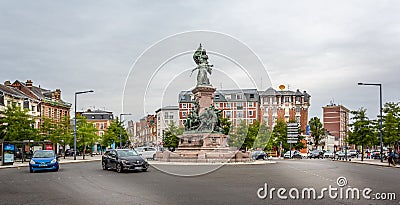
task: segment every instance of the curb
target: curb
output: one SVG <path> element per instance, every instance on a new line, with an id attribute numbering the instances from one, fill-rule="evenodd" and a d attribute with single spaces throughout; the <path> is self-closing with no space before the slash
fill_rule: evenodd
<path id="1" fill-rule="evenodd" d="M 270 164 L 274 164 L 277 162 L 275 161 L 264 161 L 246 162 L 224 163 L 217 162 L 215 163 L 204 163 L 186 162 L 168 162 L 152 161 L 148 161 L 148 162 L 150 166 L 157 165 L 178 165 L 182 166 L 189 165 L 201 166 L 205 165 L 218 166 L 229 165 L 227 166 L 238 165 L 261 165 Z"/>
<path id="2" fill-rule="evenodd" d="M 395 168 L 400 168 L 400 166 L 395 165 L 397 166 L 393 167 L 395 166 L 389 166 L 385 163 L 379 164 L 371 163 L 367 163 L 359 161 L 350 161 L 334 160 L 338 162 L 351 163 L 362 164 L 366 165 L 370 165 L 383 167 L 387 167 L 390 168 L 388 167 Z"/>
<path id="3" fill-rule="evenodd" d="M 94 161 L 101 161 L 101 157 L 100 159 L 90 159 L 80 160 L 64 161 L 60 161 L 59 164 L 63 164 L 76 163 L 93 162 Z M 12 165 L 0 166 L 0 169 L 15 168 L 25 167 L 29 167 L 29 162 L 27 162 L 25 163 L 16 165 Z"/>

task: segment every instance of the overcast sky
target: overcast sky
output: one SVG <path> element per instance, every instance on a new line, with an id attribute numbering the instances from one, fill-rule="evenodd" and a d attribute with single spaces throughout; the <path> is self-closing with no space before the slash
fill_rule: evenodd
<path id="1" fill-rule="evenodd" d="M 143 102 L 143 91 L 163 88 L 162 105 L 177 104 L 179 91 L 192 88 L 196 82 L 193 74 L 190 78 L 190 71 L 195 65 L 188 51 L 196 49 L 201 42 L 210 53 L 210 63 L 216 66 L 210 80 L 217 89 L 248 88 L 266 89 L 269 85 L 277 89 L 280 84 L 284 84 L 291 90 L 306 90 L 311 96 L 310 116 L 322 117 L 322 107 L 330 103 L 342 104 L 352 110 L 365 106 L 370 117 L 375 118 L 379 110 L 379 87 L 359 87 L 356 82 L 383 83 L 383 101 L 399 102 L 400 42 L 400 1 L 251 1 L 251 5 L 240 1 L 101 1 L 97 0 L 89 1 L 2 1 L 0 3 L 0 80 L 19 80 L 25 82 L 28 78 L 41 87 L 52 89 L 61 88 L 64 101 L 74 102 L 74 92 L 93 89 L 96 93 L 79 95 L 77 109 L 98 108 L 112 111 L 117 115 L 123 111 L 134 115 L 124 118 L 136 120 L 148 113 L 154 113 L 159 104 L 153 104 L 161 98 L 147 93 L 146 106 L 136 106 L 136 102 Z M 202 37 L 180 38 L 158 47 L 156 43 L 170 36 L 195 30 L 211 31 L 230 36 L 250 49 L 240 48 L 238 53 L 229 42 L 218 44 L 219 38 Z M 174 58 L 155 76 L 154 80 L 167 82 L 169 89 L 142 79 L 143 72 L 153 73 L 168 58 Z M 146 62 L 136 69 L 133 62 L 144 58 L 154 62 L 146 67 Z M 234 70 L 240 67 L 234 60 L 251 72 L 249 77 Z M 121 104 L 126 80 L 126 96 L 123 109 Z M 175 73 L 172 81 L 165 80 L 172 69 Z M 237 55 L 231 62 L 224 55 L 231 57 Z M 157 52 L 145 52 L 157 48 Z M 266 70 L 259 68 L 263 64 Z"/>

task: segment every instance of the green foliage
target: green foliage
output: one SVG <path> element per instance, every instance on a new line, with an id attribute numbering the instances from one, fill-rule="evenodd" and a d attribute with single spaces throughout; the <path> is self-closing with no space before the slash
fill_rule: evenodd
<path id="1" fill-rule="evenodd" d="M 221 114 L 220 123 L 221 121 L 221 125 L 223 132 L 223 134 L 228 135 L 231 130 L 231 123 L 229 119 L 230 118 L 226 118 L 222 117 L 222 116 Z"/>
<path id="2" fill-rule="evenodd" d="M 356 145 L 363 145 L 361 146 L 370 145 L 374 145 L 376 142 L 376 136 L 373 131 L 373 127 L 371 123 L 371 122 L 366 115 L 366 109 L 362 108 L 358 109 L 360 110 L 355 111 L 351 111 L 351 114 L 354 115 L 351 119 L 355 122 L 349 125 L 352 129 L 352 132 L 349 133 L 348 139 L 348 143 Z"/>
<path id="3" fill-rule="evenodd" d="M 119 121 L 119 120 L 117 117 L 116 119 L 111 121 L 110 125 L 107 129 L 102 137 L 101 141 L 101 145 L 108 147 L 109 146 L 115 142 L 116 146 L 119 146 L 120 142 L 120 138 L 119 137 L 121 133 L 121 136 L 122 144 L 125 145 L 129 138 L 127 133 L 125 129 L 123 127 L 123 123 Z"/>
<path id="4" fill-rule="evenodd" d="M 237 149 L 242 148 L 242 146 L 244 142 L 247 135 L 248 129 L 248 125 L 247 127 L 246 121 L 241 121 L 241 122 L 236 128 L 235 132 L 231 134 L 228 141 L 228 145 L 231 147 L 236 147 Z"/>
<path id="5" fill-rule="evenodd" d="M 5 116 L 0 119 L 0 133 L 2 133 L 0 136 L 3 139 L 9 141 L 15 141 L 32 140 L 36 139 L 37 135 L 37 130 L 33 126 L 35 122 L 34 120 L 30 118 L 27 108 L 23 110 L 14 103 L 13 103 L 4 110 L 5 111 L 0 111 L 0 115 Z"/>
<path id="6" fill-rule="evenodd" d="M 163 146 L 169 148 L 177 148 L 179 144 L 179 138 L 176 136 L 183 134 L 183 127 L 179 127 L 177 126 L 172 122 L 169 126 L 167 131 L 164 133 Z"/>
<path id="7" fill-rule="evenodd" d="M 69 125 L 69 118 L 66 116 L 61 118 L 59 122 L 57 122 L 54 120 L 50 118 L 43 118 L 43 120 L 39 129 L 39 135 L 38 139 L 42 141 L 46 140 L 50 140 L 54 144 L 59 143 L 63 145 L 72 143 L 73 137 L 73 133 Z M 53 146 L 54 148 L 57 146 Z"/>
<path id="8" fill-rule="evenodd" d="M 259 127 L 256 138 L 253 145 L 253 149 L 261 148 L 261 149 L 265 150 L 266 148 L 272 133 L 270 128 L 268 127 L 266 123 L 261 123 Z"/>
<path id="9" fill-rule="evenodd" d="M 285 122 L 283 120 L 279 119 L 278 119 L 276 124 L 273 129 L 270 139 L 268 142 L 267 147 L 267 149 L 271 150 L 274 148 L 276 148 L 278 150 L 280 146 L 281 141 L 282 143 L 282 148 L 286 150 L 287 150 L 291 147 L 290 146 L 287 142 L 287 126 Z"/>
<path id="10" fill-rule="evenodd" d="M 325 135 L 325 128 L 324 130 L 323 125 L 318 117 L 312 117 L 309 122 L 311 134 L 312 139 L 313 138 L 315 146 L 318 146 L 322 137 Z"/>
<path id="11" fill-rule="evenodd" d="M 395 103 L 389 102 L 390 103 L 386 103 L 382 111 L 386 114 L 383 117 L 382 134 L 384 143 L 388 145 L 392 145 L 399 141 L 400 139 L 400 108 L 399 103 Z"/>
<path id="12" fill-rule="evenodd" d="M 92 125 L 94 124 L 87 122 L 86 118 L 82 116 L 77 116 L 77 146 L 79 150 L 81 150 L 85 148 L 89 145 L 90 146 L 97 142 L 99 138 L 97 134 L 96 136 L 97 129 Z"/>

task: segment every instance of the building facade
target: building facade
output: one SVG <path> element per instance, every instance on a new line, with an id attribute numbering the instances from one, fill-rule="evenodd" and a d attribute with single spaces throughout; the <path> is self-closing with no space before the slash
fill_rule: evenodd
<path id="1" fill-rule="evenodd" d="M 332 103 L 328 105 L 323 107 L 323 125 L 326 130 L 332 135 L 335 136 L 335 141 L 339 141 L 338 142 L 339 147 L 343 147 L 345 144 L 345 139 L 347 139 L 348 130 L 349 118 L 349 109 L 341 105 L 337 105 Z"/>
<path id="2" fill-rule="evenodd" d="M 173 124 L 177 126 L 179 126 L 180 119 L 179 116 L 179 107 L 177 106 L 164 106 L 166 107 L 159 108 L 156 112 L 157 124 L 156 122 L 157 130 L 157 139 L 158 145 L 161 145 L 161 143 L 164 139 L 164 135 L 170 125 Z"/>
<path id="3" fill-rule="evenodd" d="M 99 140 L 92 148 L 93 152 L 97 153 L 101 153 L 101 147 L 100 143 L 101 139 L 105 132 L 107 130 L 111 123 L 114 118 L 113 113 L 109 111 L 102 110 L 96 109 L 98 110 L 92 110 L 88 109 L 87 111 L 81 112 L 77 112 L 77 116 L 82 116 L 86 118 L 87 122 L 91 123 L 97 130 L 96 135 L 99 136 Z"/>
<path id="4" fill-rule="evenodd" d="M 232 126 L 237 126 L 243 121 L 245 121 L 247 125 L 251 124 L 256 120 L 260 121 L 260 99 L 258 91 L 255 89 L 239 89 L 235 90 L 216 90 L 214 94 L 213 105 L 216 109 L 223 110 L 222 116 L 231 120 Z M 179 95 L 179 125 L 183 126 L 186 120 L 188 114 L 192 109 L 194 105 L 194 97 L 192 91 L 182 91 Z"/>
<path id="5" fill-rule="evenodd" d="M 308 125 L 308 112 L 310 104 L 310 100 L 311 96 L 305 91 L 302 92 L 298 91 L 282 90 L 278 91 L 272 88 L 269 88 L 265 91 L 259 91 L 255 89 L 220 90 L 216 90 L 214 94 L 214 106 L 223 111 L 223 117 L 230 119 L 233 127 L 239 125 L 241 121 L 246 121 L 246 124 L 251 124 L 256 120 L 267 123 L 266 124 L 273 129 L 278 119 L 288 122 L 291 121 L 299 123 L 303 134 L 305 134 L 307 123 Z M 183 126 L 186 120 L 188 113 L 192 110 L 194 101 L 193 93 L 190 91 L 182 91 L 179 95 L 179 125 Z"/>
<path id="6" fill-rule="evenodd" d="M 155 146 L 159 142 L 157 138 L 157 120 L 156 115 L 147 115 L 139 120 L 139 121 L 133 124 L 134 128 L 133 129 L 133 141 L 136 147 L 137 146 Z"/>
<path id="7" fill-rule="evenodd" d="M 34 86 L 32 81 L 28 80 L 24 83 L 17 80 L 11 84 L 10 81 L 6 81 L 5 84 L 6 86 L 10 86 L 22 92 L 27 96 L 29 96 L 30 102 L 35 101 L 39 102 L 38 103 L 37 107 L 34 102 L 33 104 L 28 106 L 32 112 L 39 112 L 39 116 L 38 127 L 40 127 L 40 124 L 43 122 L 44 118 L 48 118 L 52 119 L 56 123 L 61 121 L 62 117 L 69 118 L 70 114 L 71 103 L 68 103 L 62 100 L 61 95 L 61 89 L 51 90 L 42 88 L 39 86 Z"/>

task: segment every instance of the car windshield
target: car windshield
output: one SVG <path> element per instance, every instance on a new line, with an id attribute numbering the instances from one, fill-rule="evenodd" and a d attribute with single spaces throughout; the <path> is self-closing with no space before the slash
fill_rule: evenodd
<path id="1" fill-rule="evenodd" d="M 122 157 L 136 156 L 140 155 L 134 150 L 119 150 L 117 151 L 119 156 Z"/>
<path id="2" fill-rule="evenodd" d="M 54 156 L 54 152 L 52 151 L 35 151 L 34 156 L 33 154 L 33 158 L 53 158 Z"/>

